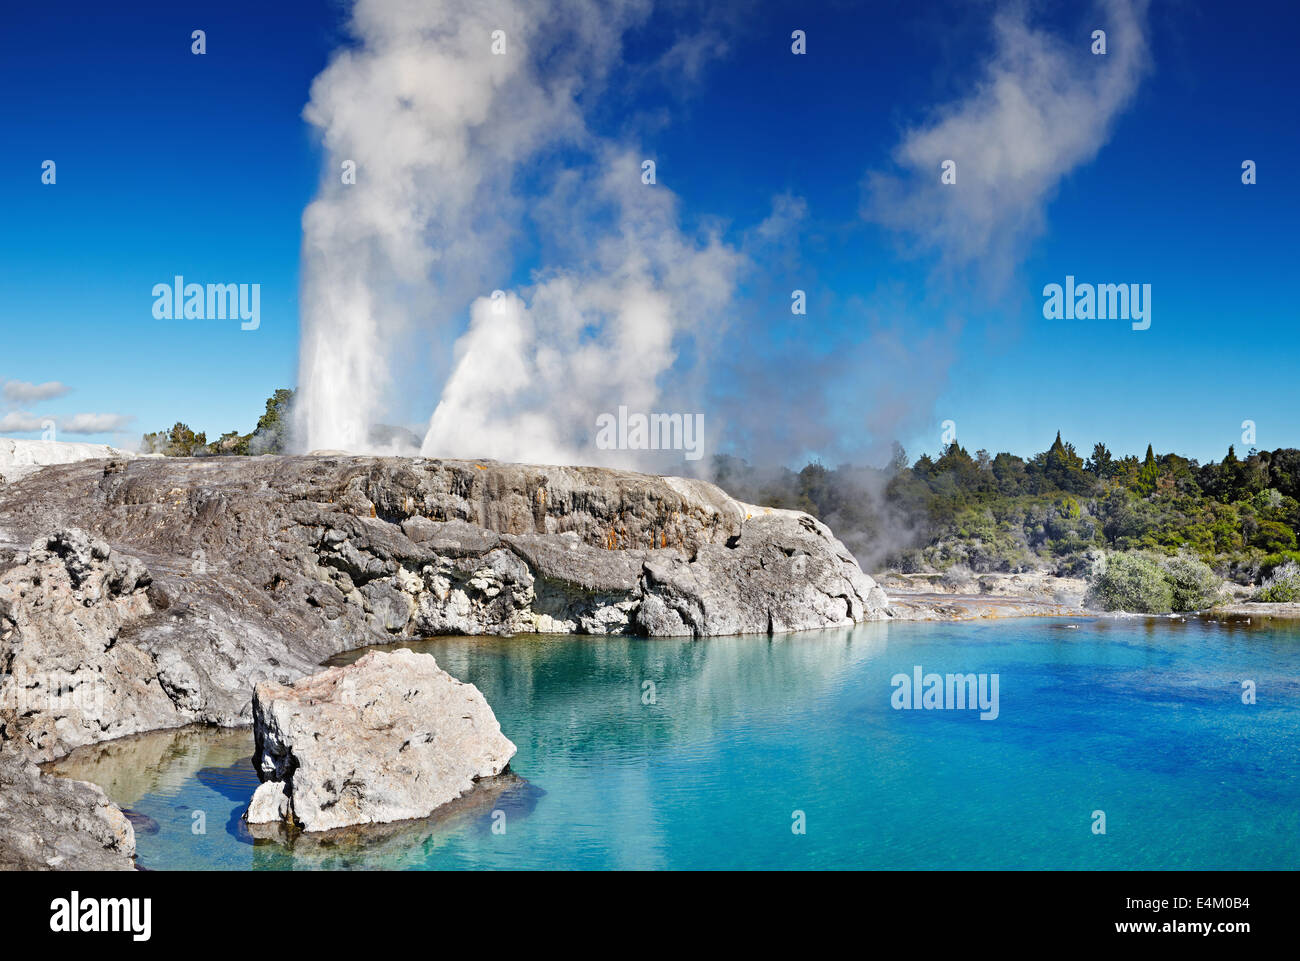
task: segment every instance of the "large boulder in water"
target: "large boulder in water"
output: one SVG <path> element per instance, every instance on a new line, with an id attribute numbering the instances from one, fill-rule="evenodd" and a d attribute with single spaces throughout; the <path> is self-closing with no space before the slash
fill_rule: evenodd
<path id="1" fill-rule="evenodd" d="M 255 767 L 263 781 L 255 793 L 246 816 L 250 824 L 282 823 L 315 832 L 357 825 L 423 818 L 474 790 L 476 781 L 502 773 L 517 749 L 503 734 L 490 706 L 475 686 L 459 681 L 439 668 L 433 656 L 404 649 L 393 652 L 371 651 L 349 666 L 331 668 L 290 685 L 260 684 L 254 694 Z"/>

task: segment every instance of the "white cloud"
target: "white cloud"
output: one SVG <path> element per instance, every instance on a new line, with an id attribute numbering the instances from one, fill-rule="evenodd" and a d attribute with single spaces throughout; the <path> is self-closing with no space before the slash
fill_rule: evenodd
<path id="1" fill-rule="evenodd" d="M 21 411 L 11 411 L 0 417 L 0 431 L 8 433 L 18 433 L 40 431 L 46 429 L 46 422 L 53 418 L 44 418 Z"/>
<path id="2" fill-rule="evenodd" d="M 3 384 L 3 394 L 7 402 L 14 405 L 36 403 L 59 398 L 68 394 L 71 388 L 59 382 L 55 381 L 38 384 L 10 379 Z"/>
<path id="3" fill-rule="evenodd" d="M 111 413 L 79 413 L 71 416 L 56 418 L 59 432 L 74 434 L 93 434 L 117 432 L 126 430 L 134 420 L 134 416 Z"/>
<path id="4" fill-rule="evenodd" d="M 133 416 L 110 413 L 80 413 L 69 416 L 57 416 L 37 415 L 21 411 L 13 411 L 0 416 L 0 432 L 15 433 L 45 432 L 52 421 L 58 433 L 84 435 L 125 431 L 134 420 Z"/>

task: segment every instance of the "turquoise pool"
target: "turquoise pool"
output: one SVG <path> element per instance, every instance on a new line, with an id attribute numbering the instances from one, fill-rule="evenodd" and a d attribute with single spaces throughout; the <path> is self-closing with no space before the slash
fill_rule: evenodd
<path id="1" fill-rule="evenodd" d="M 252 839 L 238 817 L 257 783 L 249 762 L 251 731 L 192 731 L 127 739 L 80 752 L 59 770 L 99 782 L 135 818 L 140 865 L 153 869 L 342 868 L 677 868 L 1025 868 L 1214 869 L 1300 868 L 1300 625 L 1136 618 L 873 624 L 837 631 L 699 641 L 583 638 L 446 638 L 401 645 L 432 653 L 447 671 L 481 688 L 519 751 L 511 766 L 518 779 L 487 789 L 438 819 L 292 842 Z M 898 710 L 894 678 L 928 673 L 997 676 L 997 718 L 985 720 L 973 709 Z M 1243 703 L 1243 681 L 1254 682 L 1257 703 Z"/>

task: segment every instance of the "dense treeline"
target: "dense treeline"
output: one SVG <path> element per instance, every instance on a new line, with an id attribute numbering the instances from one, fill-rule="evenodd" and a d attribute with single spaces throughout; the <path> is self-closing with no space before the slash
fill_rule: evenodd
<path id="1" fill-rule="evenodd" d="M 731 457 L 715 460 L 716 480 L 744 500 L 807 510 L 829 523 L 868 567 L 890 566 L 904 571 L 943 570 L 959 564 L 980 572 L 1046 568 L 1062 574 L 1084 574 L 1101 551 L 1149 551 L 1165 555 L 1192 554 L 1241 584 L 1259 580 L 1288 560 L 1300 560 L 1296 542 L 1300 524 L 1300 449 L 1251 450 L 1241 458 L 1231 446 L 1222 460 L 1205 464 L 1171 453 L 1157 455 L 1149 445 L 1145 457 L 1114 457 L 1104 444 L 1096 444 L 1086 459 L 1058 436 L 1049 449 L 1028 459 L 1008 453 L 969 452 L 954 442 L 936 460 L 924 454 L 909 466 L 904 452 L 897 446 L 892 464 L 882 469 L 843 467 L 832 470 L 814 462 L 798 472 L 762 473 Z"/>

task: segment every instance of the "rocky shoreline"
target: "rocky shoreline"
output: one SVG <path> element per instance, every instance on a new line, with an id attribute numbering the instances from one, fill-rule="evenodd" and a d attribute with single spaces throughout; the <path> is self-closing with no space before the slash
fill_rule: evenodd
<path id="1" fill-rule="evenodd" d="M 1271 603 L 1252 601 L 1231 601 L 1215 606 L 1207 615 L 1216 617 L 1251 618 L 1273 618 L 1289 620 L 1300 618 L 1300 603 L 1293 602 Z"/>
<path id="2" fill-rule="evenodd" d="M 131 867 L 135 838 L 128 820 L 93 785 L 41 776 L 35 765 L 104 740 L 198 723 L 231 727 L 251 723 L 256 686 L 292 684 L 338 653 L 411 635 L 541 633 L 680 635 L 764 634 L 847 625 L 891 616 L 886 596 L 824 525 L 804 513 L 747 506 L 706 482 L 598 469 L 343 456 L 91 460 L 45 467 L 0 488 L 0 774 L 0 865 L 19 868 Z"/>
<path id="3" fill-rule="evenodd" d="M 1045 571 L 970 575 L 955 582 L 950 575 L 938 573 L 904 574 L 890 571 L 877 573 L 872 577 L 889 594 L 891 615 L 897 620 L 962 620 L 1019 617 L 1095 617 L 1108 615 L 1084 604 L 1088 583 L 1082 578 L 1060 577 Z M 1300 603 L 1268 603 L 1248 600 L 1254 590 L 1225 585 L 1228 599 L 1194 616 L 1211 618 L 1292 620 L 1300 617 Z M 1112 616 L 1131 616 L 1117 613 Z"/>
<path id="4" fill-rule="evenodd" d="M 962 620 L 1019 617 L 1084 616 L 1090 613 L 1083 604 L 1087 585 L 1083 579 L 1056 577 L 1044 572 L 974 575 L 959 582 L 944 574 L 906 574 L 887 572 L 875 575 L 877 582 L 888 592 L 891 613 L 899 620 Z"/>

